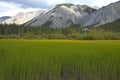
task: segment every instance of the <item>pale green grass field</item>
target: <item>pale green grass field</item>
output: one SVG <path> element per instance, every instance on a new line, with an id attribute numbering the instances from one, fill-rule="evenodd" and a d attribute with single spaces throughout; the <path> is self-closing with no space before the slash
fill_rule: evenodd
<path id="1" fill-rule="evenodd" d="M 13 40 L 7 39 L 9 40 L 0 40 L 0 80 L 120 80 L 120 41 L 87 41 L 63 40 Z"/>

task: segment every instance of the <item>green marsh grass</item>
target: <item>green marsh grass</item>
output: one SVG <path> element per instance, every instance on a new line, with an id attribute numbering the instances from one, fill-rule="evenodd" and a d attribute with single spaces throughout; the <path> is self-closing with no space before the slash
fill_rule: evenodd
<path id="1" fill-rule="evenodd" d="M 58 40 L 0 40 L 0 80 L 120 80 L 120 41 L 86 41 Z"/>

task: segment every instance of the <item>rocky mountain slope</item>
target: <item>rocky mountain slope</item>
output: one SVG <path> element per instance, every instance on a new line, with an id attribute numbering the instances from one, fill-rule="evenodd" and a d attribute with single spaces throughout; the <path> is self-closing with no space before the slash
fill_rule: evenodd
<path id="1" fill-rule="evenodd" d="M 105 6 L 101 8 L 97 11 L 84 17 L 79 20 L 79 24 L 80 24 L 85 27 L 86 26 L 92 26 L 101 25 L 112 22 L 118 19 L 120 19 L 120 1 L 117 1 L 119 2 L 109 4 L 108 6 Z"/>
<path id="2" fill-rule="evenodd" d="M 57 5 L 53 8 L 49 10 L 45 11 L 38 11 L 26 13 L 20 13 L 15 16 L 4 21 L 1 23 L 13 24 L 11 23 L 20 24 L 24 24 L 26 26 L 42 26 L 58 28 L 64 27 L 75 26 L 77 26 L 75 25 L 84 27 L 93 26 L 97 26 L 112 22 L 116 21 L 116 20 L 120 19 L 120 1 L 114 3 L 112 3 L 97 10 L 86 5 L 82 5 L 66 4 L 59 4 Z"/>
<path id="3" fill-rule="evenodd" d="M 57 6 L 52 9 L 40 15 L 26 23 L 25 25 L 36 26 L 45 26 L 43 25 L 57 28 L 66 27 L 77 24 L 78 20 L 83 17 L 87 15 L 96 11 L 95 9 L 89 7 L 84 5 L 80 5 L 66 4 L 58 4 L 60 5 L 55 5 Z"/>
<path id="4" fill-rule="evenodd" d="M 0 22 L 4 21 L 5 20 L 11 18 L 8 16 L 2 16 L 4 17 L 0 17 Z"/>
<path id="5" fill-rule="evenodd" d="M 120 32 L 120 19 L 119 19 L 115 21 L 113 21 L 113 22 L 102 25 L 98 26 L 98 28 L 102 28 L 102 29 L 111 31 Z"/>
<path id="6" fill-rule="evenodd" d="M 4 23 L 9 24 L 14 24 L 12 23 L 19 24 L 23 24 L 36 17 L 44 12 L 43 10 L 39 10 L 41 11 L 36 11 L 25 13 L 20 13 L 15 16 L 12 17 L 2 22 L 4 25 Z"/>

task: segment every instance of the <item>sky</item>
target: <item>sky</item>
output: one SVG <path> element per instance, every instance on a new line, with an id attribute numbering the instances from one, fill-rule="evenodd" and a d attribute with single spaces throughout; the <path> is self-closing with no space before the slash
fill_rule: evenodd
<path id="1" fill-rule="evenodd" d="M 0 0 L 0 17 L 3 16 L 13 16 L 21 12 L 27 12 L 34 11 L 42 9 L 49 9 L 53 7 L 57 4 L 66 3 L 81 4 L 83 4 L 91 6 L 95 6 L 100 7 L 105 6 L 111 3 L 118 1 L 119 0 Z"/>

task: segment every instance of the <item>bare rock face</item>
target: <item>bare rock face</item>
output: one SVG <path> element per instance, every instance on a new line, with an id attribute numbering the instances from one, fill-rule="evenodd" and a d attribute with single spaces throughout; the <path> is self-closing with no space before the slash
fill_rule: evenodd
<path id="1" fill-rule="evenodd" d="M 4 21 L 2 21 L 2 23 L 11 24 L 15 23 L 16 24 L 23 24 L 27 26 L 42 26 L 57 28 L 68 27 L 72 25 L 77 25 L 75 24 L 82 26 L 82 27 L 93 26 L 101 25 L 112 22 L 118 19 L 120 19 L 120 1 L 117 1 L 119 2 L 109 4 L 108 6 L 105 6 L 97 10 L 86 5 L 82 5 L 66 4 L 59 4 L 57 5 L 53 8 L 49 10 L 43 11 L 45 10 L 40 11 L 36 11 L 27 13 L 20 13 L 15 16 L 8 19 Z"/>
<path id="2" fill-rule="evenodd" d="M 9 16 L 2 16 L 4 17 L 0 17 L 0 22 L 1 22 L 10 18 Z"/>
<path id="3" fill-rule="evenodd" d="M 75 5 L 85 12 L 89 14 L 90 14 L 97 11 L 97 9 L 89 7 L 90 6 L 84 5 Z"/>
<path id="4" fill-rule="evenodd" d="M 106 6 L 105 6 L 101 8 L 97 11 L 84 17 L 79 20 L 79 23 L 84 27 L 89 26 L 93 26 L 100 25 L 112 22 L 118 19 L 120 19 L 120 1 L 119 1 L 115 3 L 111 3 L 110 5 Z"/>
<path id="5" fill-rule="evenodd" d="M 88 15 L 87 11 L 83 10 L 80 6 L 71 4 L 60 4 L 58 5 L 54 8 L 50 10 L 49 10 L 46 12 L 31 20 L 24 25 L 37 26 L 41 26 L 45 25 L 56 28 L 67 27 L 68 27 L 73 24 L 77 24 L 77 23 L 80 18 L 85 16 Z"/>
<path id="6" fill-rule="evenodd" d="M 25 13 L 20 13 L 15 16 L 12 17 L 2 22 L 4 25 L 4 23 L 9 24 L 15 24 L 13 23 L 18 24 L 23 24 L 36 17 L 45 11 L 41 10 L 39 11 L 37 11 Z"/>
<path id="7" fill-rule="evenodd" d="M 55 28 L 69 27 L 69 26 L 78 24 L 78 22 L 81 18 L 86 16 L 96 11 L 97 11 L 97 10 L 90 7 L 86 5 L 82 5 L 66 4 L 59 4 L 57 5 L 53 8 L 49 10 L 43 11 L 37 11 L 25 13 L 20 13 L 15 16 L 12 17 L 2 22 L 4 25 L 4 23 L 9 24 L 13 24 L 13 23 L 21 25 L 19 24 L 23 24 L 27 26 L 47 26 Z"/>

